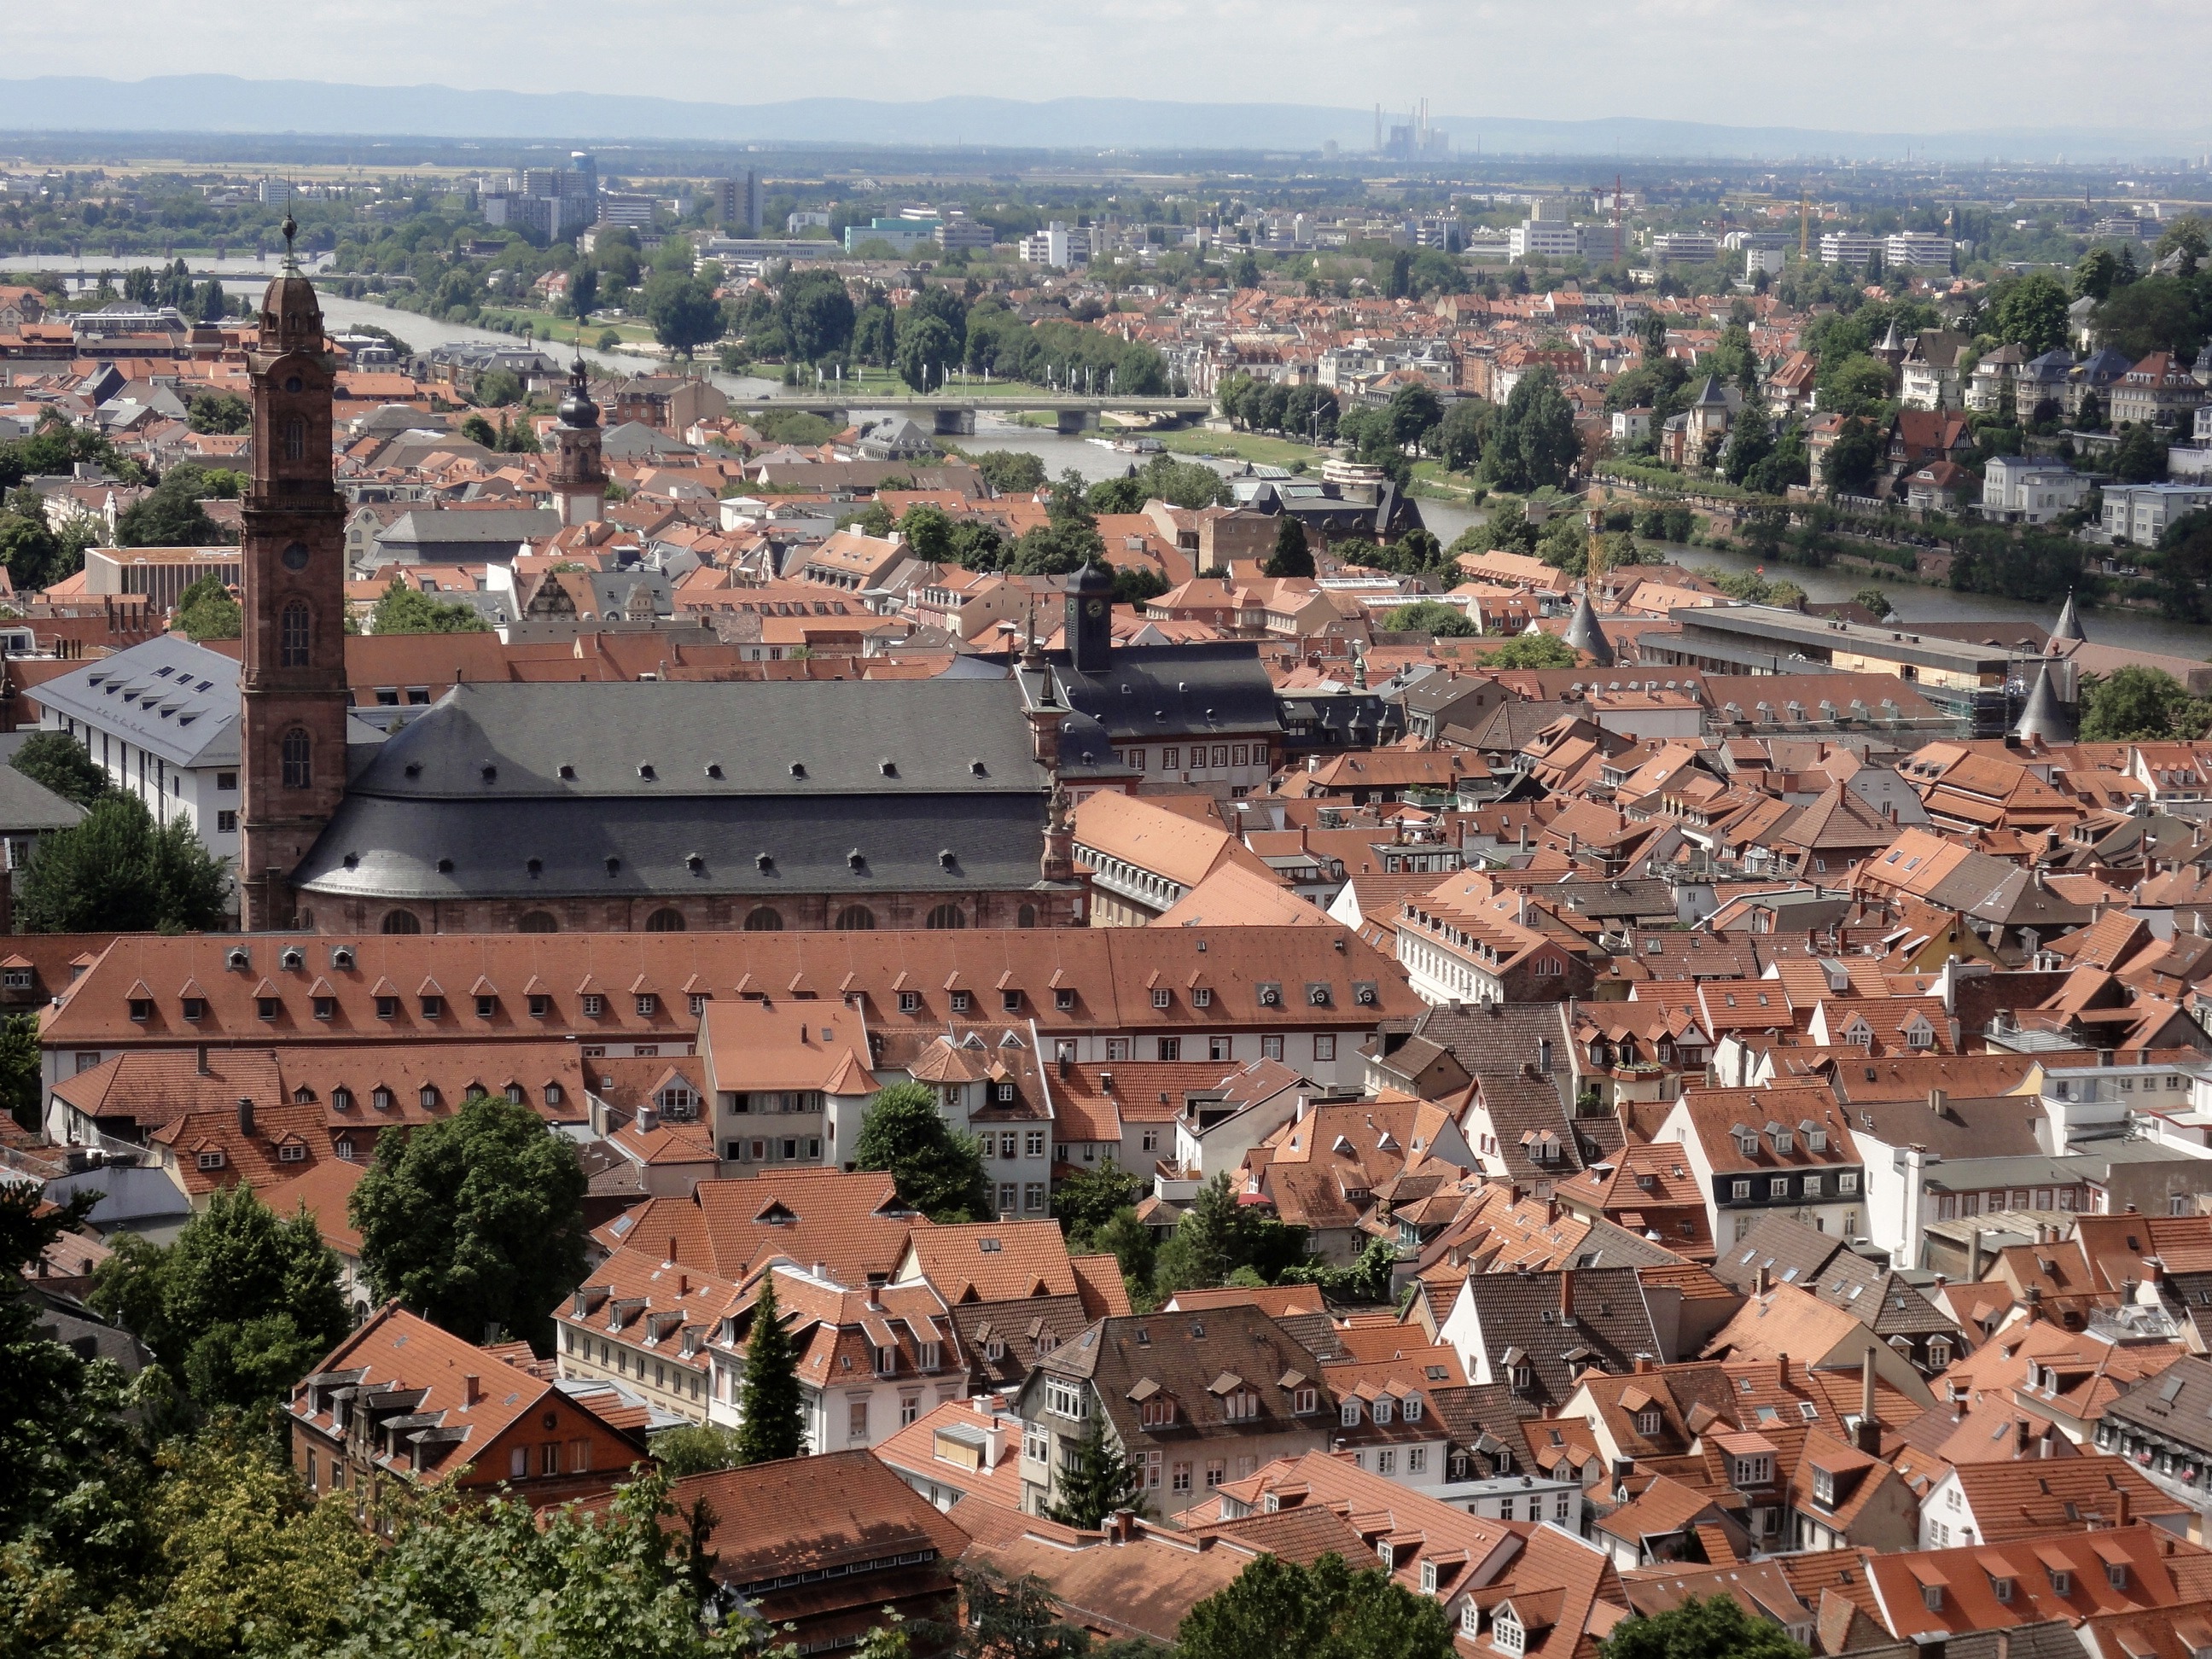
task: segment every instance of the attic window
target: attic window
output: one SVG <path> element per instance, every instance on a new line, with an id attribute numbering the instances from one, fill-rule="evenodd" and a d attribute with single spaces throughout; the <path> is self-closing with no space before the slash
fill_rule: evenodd
<path id="1" fill-rule="evenodd" d="M 1054 1006 L 1056 1010 L 1064 1011 L 1072 1010 L 1075 1005 L 1075 993 L 1073 988 L 1060 988 L 1054 990 Z"/>

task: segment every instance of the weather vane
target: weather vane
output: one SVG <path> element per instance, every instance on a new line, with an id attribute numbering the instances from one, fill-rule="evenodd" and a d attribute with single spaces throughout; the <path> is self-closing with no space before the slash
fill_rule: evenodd
<path id="1" fill-rule="evenodd" d="M 285 264 L 288 268 L 296 268 L 297 263 L 294 244 L 298 228 L 295 221 L 289 209 L 279 228 L 286 242 Z"/>

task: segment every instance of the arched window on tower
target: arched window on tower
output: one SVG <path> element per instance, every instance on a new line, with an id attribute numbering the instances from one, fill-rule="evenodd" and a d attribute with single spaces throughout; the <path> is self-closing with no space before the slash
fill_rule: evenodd
<path id="1" fill-rule="evenodd" d="M 312 628 L 311 612 L 305 602 L 295 599 L 284 606 L 280 616 L 280 665 L 286 667 L 304 667 L 309 665 L 310 657 L 309 647 Z"/>
<path id="2" fill-rule="evenodd" d="M 294 416 L 286 420 L 283 428 L 283 451 L 286 460 L 297 461 L 306 459 L 307 427 L 304 417 Z"/>
<path id="3" fill-rule="evenodd" d="M 303 728 L 295 727 L 286 732 L 281 740 L 280 750 L 282 784 L 286 788 L 306 789 L 312 784 L 312 742 L 309 735 Z"/>

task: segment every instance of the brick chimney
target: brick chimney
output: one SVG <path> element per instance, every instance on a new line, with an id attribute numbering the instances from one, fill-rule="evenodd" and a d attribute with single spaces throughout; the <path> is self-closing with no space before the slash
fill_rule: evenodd
<path id="1" fill-rule="evenodd" d="M 1575 1269 L 1562 1268 L 1559 1274 L 1560 1320 L 1563 1326 L 1573 1324 L 1576 1316 L 1575 1292 Z M 1555 1217 L 1556 1206 L 1547 1203 L 1547 1217 Z"/>
<path id="2" fill-rule="evenodd" d="M 480 1402 L 483 1397 L 480 1376 L 475 1373 L 465 1374 L 462 1380 L 465 1406 L 472 1407 Z"/>
<path id="3" fill-rule="evenodd" d="M 241 1134 L 251 1138 L 255 1133 L 255 1113 L 254 1103 L 251 1097 L 240 1097 L 236 1101 L 238 1126 Z"/>
<path id="4" fill-rule="evenodd" d="M 1785 1389 L 1790 1386 L 1790 1358 L 1785 1352 L 1778 1355 L 1777 1366 L 1777 1377 L 1778 1386 Z"/>
<path id="5" fill-rule="evenodd" d="M 1762 1264 L 1756 1271 L 1754 1283 L 1754 1295 L 1765 1296 L 1771 1289 L 1770 1272 L 1767 1267 Z"/>
<path id="6" fill-rule="evenodd" d="M 1881 1429 L 1877 1408 L 1875 1357 L 1870 1346 L 1863 1355 L 1861 1414 L 1854 1437 L 1857 1449 L 1869 1456 L 1880 1456 Z"/>

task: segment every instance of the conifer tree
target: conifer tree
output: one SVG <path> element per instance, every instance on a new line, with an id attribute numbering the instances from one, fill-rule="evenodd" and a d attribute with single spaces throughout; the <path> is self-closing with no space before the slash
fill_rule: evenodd
<path id="1" fill-rule="evenodd" d="M 1118 1444 L 1107 1440 L 1100 1417 L 1094 1413 L 1084 1439 L 1079 1443 L 1075 1464 L 1063 1471 L 1059 1482 L 1060 1498 L 1048 1507 L 1050 1518 L 1065 1524 L 1091 1530 L 1101 1527 L 1109 1515 L 1123 1509 L 1143 1514 L 1145 1507 L 1139 1471 L 1126 1458 Z"/>
<path id="2" fill-rule="evenodd" d="M 772 1268 L 766 1277 L 754 1309 L 742 1388 L 738 1451 L 740 1466 L 799 1455 L 802 1446 L 802 1410 L 794 1349 L 781 1321 Z"/>
<path id="3" fill-rule="evenodd" d="M 1316 570 L 1302 522 L 1285 508 L 1279 515 L 1274 550 L 1262 574 L 1271 578 L 1301 576 L 1312 577 Z"/>

